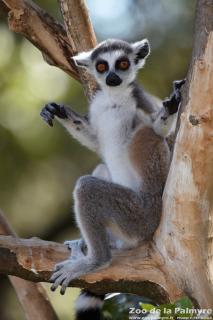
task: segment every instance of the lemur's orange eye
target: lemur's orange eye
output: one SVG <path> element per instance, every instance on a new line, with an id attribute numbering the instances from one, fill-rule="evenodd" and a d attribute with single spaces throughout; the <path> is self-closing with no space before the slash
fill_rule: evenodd
<path id="1" fill-rule="evenodd" d="M 129 65 L 129 62 L 127 61 L 121 61 L 119 64 L 120 69 L 124 70 L 128 69 Z"/>
<path id="2" fill-rule="evenodd" d="M 106 62 L 102 61 L 104 62 L 99 62 L 96 64 L 96 68 L 99 73 L 103 73 L 108 70 L 108 66 L 107 62 Z"/>
<path id="3" fill-rule="evenodd" d="M 117 60 L 115 65 L 116 69 L 119 69 L 124 71 L 128 69 L 130 65 L 130 63 L 128 59 L 129 58 L 123 57 L 125 58 L 119 58 L 121 59 Z"/>
<path id="4" fill-rule="evenodd" d="M 97 65 L 97 70 L 100 72 L 105 72 L 106 68 L 105 64 L 100 63 L 100 64 Z"/>

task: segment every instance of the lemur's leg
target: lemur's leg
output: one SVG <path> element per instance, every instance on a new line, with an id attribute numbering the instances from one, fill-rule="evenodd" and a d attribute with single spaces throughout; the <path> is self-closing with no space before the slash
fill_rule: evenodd
<path id="1" fill-rule="evenodd" d="M 71 252 L 71 259 L 74 255 L 74 257 L 78 256 L 77 257 L 81 256 L 87 252 L 87 248 L 84 240 L 82 239 L 78 239 L 76 240 L 66 240 L 64 243 L 68 248 Z M 109 230 L 107 230 L 108 237 L 111 249 L 128 249 L 132 247 L 131 244 L 127 244 L 121 239 L 120 239 Z M 92 176 L 108 181 L 112 181 L 109 170 L 108 169 L 106 165 L 101 163 L 96 167 L 92 173 Z"/>
<path id="2" fill-rule="evenodd" d="M 98 142 L 96 137 L 92 129 L 86 116 L 82 116 L 68 108 L 63 105 L 60 105 L 53 102 L 46 105 L 42 110 L 40 114 L 44 121 L 48 123 L 51 126 L 53 126 L 53 119 L 56 117 L 59 122 L 67 129 L 69 133 L 83 145 L 87 147 L 93 151 L 98 151 Z"/>
<path id="3" fill-rule="evenodd" d="M 67 240 L 63 243 L 69 248 L 67 249 L 71 250 L 71 257 L 73 260 L 73 256 L 75 260 L 77 258 L 75 257 L 80 257 L 84 255 L 87 251 L 87 247 L 84 240 L 82 239 L 78 239 L 76 240 Z M 103 179 L 107 181 L 111 181 L 111 178 L 110 173 L 106 165 L 102 163 L 96 167 L 92 173 L 92 176 Z M 116 247 L 114 237 L 112 237 L 109 235 L 113 244 L 113 248 L 115 248 Z"/>
<path id="4" fill-rule="evenodd" d="M 181 101 L 181 92 L 180 90 L 182 86 L 185 82 L 185 80 L 181 80 L 177 81 L 173 81 L 173 91 L 169 98 L 165 99 L 162 103 L 164 107 L 160 110 L 155 119 L 153 127 L 155 132 L 159 135 L 165 137 L 166 137 L 173 131 L 175 131 L 178 113 L 178 109 Z"/>
<path id="5" fill-rule="evenodd" d="M 87 255 L 76 260 L 67 260 L 56 265 L 55 270 L 51 278 L 53 291 L 61 284 L 61 293 L 64 293 L 71 280 L 79 277 L 87 273 L 92 272 L 109 264 L 111 260 L 111 253 L 107 229 L 111 229 L 112 232 L 129 242 L 137 246 L 139 240 L 147 239 L 151 238 L 153 231 L 153 224 L 155 229 L 159 222 L 161 209 L 161 193 L 155 194 L 138 194 L 130 189 L 126 188 L 114 183 L 110 182 L 91 176 L 84 176 L 79 179 L 77 183 L 74 191 L 75 209 L 76 219 L 84 240 L 86 242 L 88 249 Z"/>
<path id="6" fill-rule="evenodd" d="M 134 243 L 125 242 L 125 240 L 121 239 L 109 229 L 107 229 L 108 238 L 109 242 L 110 249 L 131 249 L 133 246 L 134 248 Z M 104 164 L 99 164 L 94 170 L 92 174 L 92 176 L 108 181 L 112 181 L 112 179 L 109 171 L 106 165 Z"/>

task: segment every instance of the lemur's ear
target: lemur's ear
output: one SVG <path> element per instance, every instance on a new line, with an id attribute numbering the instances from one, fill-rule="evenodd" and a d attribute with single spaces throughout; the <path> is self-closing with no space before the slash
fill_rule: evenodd
<path id="1" fill-rule="evenodd" d="M 72 58 L 74 61 L 76 65 L 76 66 L 85 68 L 89 68 L 91 61 L 91 55 L 92 51 L 88 51 L 90 52 L 82 52 L 77 55 L 72 57 Z"/>
<path id="2" fill-rule="evenodd" d="M 139 68 L 143 67 L 144 63 L 145 63 L 145 59 L 147 58 L 150 53 L 150 45 L 148 40 L 147 39 L 143 39 L 143 40 L 133 43 L 132 46 L 135 55 L 135 59 L 134 59 L 136 66 L 137 64 Z"/>

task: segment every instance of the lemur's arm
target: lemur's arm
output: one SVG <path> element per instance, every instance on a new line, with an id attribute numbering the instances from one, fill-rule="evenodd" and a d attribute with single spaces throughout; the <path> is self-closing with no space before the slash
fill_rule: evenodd
<path id="1" fill-rule="evenodd" d="M 156 133 L 161 136 L 166 137 L 172 133 L 175 130 L 176 126 L 177 118 L 178 114 L 178 110 L 181 100 L 181 92 L 180 90 L 182 86 L 185 82 L 185 80 L 180 80 L 178 81 L 174 81 L 173 84 L 173 91 L 169 98 L 166 99 L 162 102 L 163 106 L 157 113 L 158 114 L 154 117 L 153 128 Z"/>
<path id="2" fill-rule="evenodd" d="M 80 115 L 69 108 L 62 105 L 57 104 L 53 102 L 46 105 L 42 110 L 40 114 L 44 121 L 48 123 L 51 126 L 53 126 L 53 119 L 56 117 L 59 122 L 67 129 L 69 133 L 83 145 L 93 151 L 98 152 L 98 142 L 96 136 L 91 127 L 87 117 Z"/>

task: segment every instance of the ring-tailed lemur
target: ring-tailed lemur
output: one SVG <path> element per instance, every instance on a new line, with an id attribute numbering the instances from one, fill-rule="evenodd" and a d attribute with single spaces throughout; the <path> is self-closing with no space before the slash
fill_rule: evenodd
<path id="1" fill-rule="evenodd" d="M 77 66 L 85 68 L 94 77 L 98 84 L 98 88 L 90 104 L 88 116 L 82 116 L 63 105 L 52 103 L 47 104 L 41 111 L 42 118 L 51 126 L 55 117 L 79 142 L 97 153 L 101 158 L 103 163 L 96 168 L 91 175 L 82 176 L 77 182 L 74 191 L 74 209 L 77 223 L 83 239 L 65 242 L 72 251 L 70 259 L 57 264 L 51 278 L 53 291 L 61 284 L 61 293 L 64 293 L 71 280 L 109 265 L 111 261 L 111 248 L 131 248 L 137 246 L 143 241 L 151 239 L 160 222 L 162 202 L 162 194 L 168 171 L 170 159 L 170 153 L 166 138 L 175 127 L 178 108 L 180 101 L 180 88 L 184 81 L 175 81 L 173 94 L 162 103 L 147 93 L 135 83 L 136 75 L 139 69 L 143 67 L 145 60 L 150 52 L 149 42 L 145 39 L 132 44 L 119 40 L 106 40 L 90 51 L 81 53 L 73 57 Z M 86 247 L 86 251 L 82 249 Z"/>

